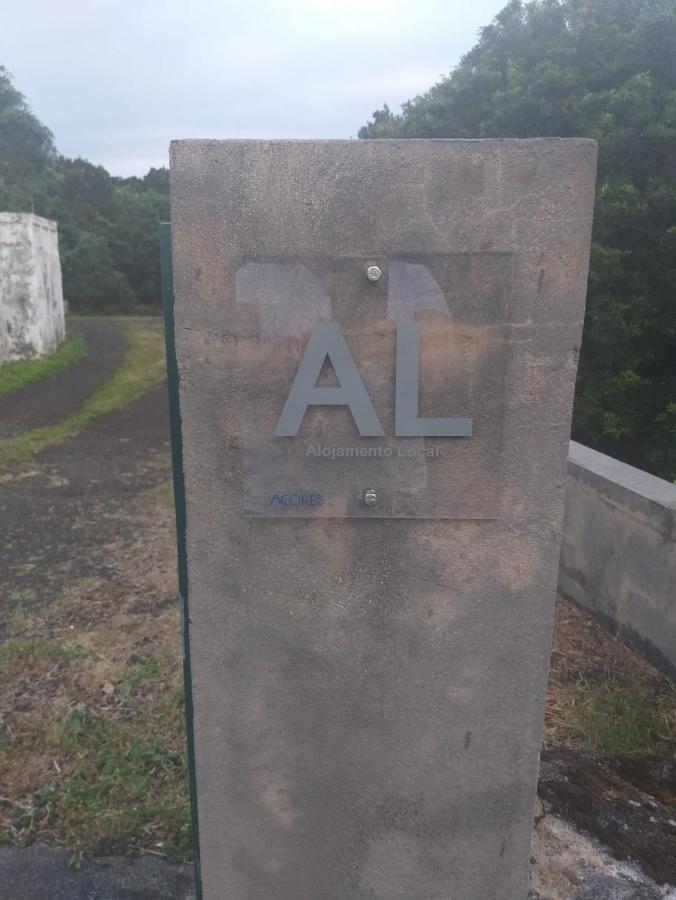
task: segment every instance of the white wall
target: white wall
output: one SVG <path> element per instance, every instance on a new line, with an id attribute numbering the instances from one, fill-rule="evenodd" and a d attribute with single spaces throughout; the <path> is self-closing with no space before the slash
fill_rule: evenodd
<path id="1" fill-rule="evenodd" d="M 64 307 L 56 223 L 32 214 L 0 212 L 0 363 L 18 359 L 41 356 L 53 352 L 65 336 Z"/>

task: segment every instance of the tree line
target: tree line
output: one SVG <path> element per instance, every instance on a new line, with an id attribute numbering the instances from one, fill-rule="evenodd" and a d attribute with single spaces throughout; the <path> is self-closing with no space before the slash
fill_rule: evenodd
<path id="1" fill-rule="evenodd" d="M 0 66 L 0 210 L 35 213 L 58 222 L 64 293 L 71 311 L 108 313 L 159 312 L 160 302 L 158 223 L 169 219 L 168 172 L 165 168 L 152 169 L 143 177 L 120 178 L 111 176 L 104 167 L 94 165 L 83 159 L 70 159 L 58 154 L 50 131 L 33 114 L 5 68 Z"/>
<path id="2" fill-rule="evenodd" d="M 676 0 L 510 0 L 449 75 L 394 113 L 385 104 L 359 132 L 361 138 L 449 138 L 578 136 L 598 139 L 599 165 L 587 308 L 573 419 L 574 438 L 668 479 L 676 480 L 676 58 Z M 167 170 L 153 169 L 143 178 L 116 178 L 83 159 L 68 159 L 57 154 L 50 131 L 34 116 L 5 69 L 0 67 L 0 209 L 32 211 L 58 221 L 65 293 L 72 310 L 109 313 L 159 310 L 160 298 L 157 224 L 169 216 Z"/>
<path id="3" fill-rule="evenodd" d="M 580 441 L 671 480 L 676 479 L 676 2 L 671 0 L 512 0 L 480 34 L 478 41 L 449 75 L 394 113 L 385 104 L 359 132 L 361 138 L 459 138 L 572 136 L 596 138 L 599 143 L 599 164 L 587 308 L 574 410 L 573 436 Z"/>

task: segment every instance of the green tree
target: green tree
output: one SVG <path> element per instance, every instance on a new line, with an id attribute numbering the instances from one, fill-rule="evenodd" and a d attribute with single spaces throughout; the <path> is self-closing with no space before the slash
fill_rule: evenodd
<path id="1" fill-rule="evenodd" d="M 35 177 L 51 160 L 55 153 L 51 132 L 36 118 L 30 110 L 23 95 L 13 86 L 10 75 L 4 67 L 0 66 L 0 204 L 13 207 L 17 211 L 30 211 L 32 207 L 32 185 Z"/>
<path id="2" fill-rule="evenodd" d="M 106 170 L 83 159 L 68 159 L 57 154 L 50 132 L 32 113 L 5 69 L 0 66 L 0 209 L 12 211 L 31 211 L 58 222 L 65 296 L 72 310 L 90 312 L 159 312 L 160 296 L 158 224 L 169 217 L 167 169 L 152 168 L 144 178 L 113 178 Z"/>
<path id="3" fill-rule="evenodd" d="M 160 291 L 159 242 L 158 223 L 169 219 L 169 195 L 147 186 L 144 179 L 140 184 L 129 183 L 130 180 L 116 184 L 113 198 L 114 206 L 108 240 L 115 267 L 125 274 L 138 303 L 146 307 L 156 306 Z"/>
<path id="4" fill-rule="evenodd" d="M 124 274 L 115 269 L 106 240 L 100 236 L 86 231 L 80 231 L 74 248 L 61 253 L 64 284 L 68 286 L 68 298 L 73 307 L 82 312 L 115 313 L 133 312 L 135 297 Z"/>
<path id="5" fill-rule="evenodd" d="M 676 5 L 673 0 L 511 0 L 488 27 L 481 30 L 478 42 L 449 76 L 404 105 L 397 115 L 385 105 L 359 133 L 361 138 L 418 137 L 498 137 L 585 136 L 599 140 L 599 168 L 587 310 L 572 430 L 575 438 L 671 480 L 676 478 Z"/>

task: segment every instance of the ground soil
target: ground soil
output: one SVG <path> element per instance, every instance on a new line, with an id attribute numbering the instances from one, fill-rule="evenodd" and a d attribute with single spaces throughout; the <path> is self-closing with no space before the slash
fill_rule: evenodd
<path id="1" fill-rule="evenodd" d="M 37 845 L 24 849 L 0 846 L 0 900 L 195 900 L 192 866 L 171 865 L 156 857 L 128 858 L 100 858 L 87 860 L 79 867 L 70 866 L 70 855 L 64 849 Z"/>
<path id="2" fill-rule="evenodd" d="M 173 590 L 173 561 L 163 557 L 161 578 L 153 575 L 156 557 L 150 545 L 173 545 L 171 514 L 151 520 L 143 498 L 170 482 L 170 454 L 166 387 L 162 383 L 122 410 L 95 422 L 82 433 L 37 455 L 32 461 L 0 476 L 0 570 L 2 574 L 0 609 L 0 641 L 16 615 L 40 620 L 48 631 L 54 627 L 49 609 L 60 607 L 54 600 L 69 592 L 81 598 L 69 608 L 73 628 L 87 628 L 94 617 L 116 616 L 115 604 L 128 617 L 160 616 L 168 608 L 178 622 Z M 579 737 L 564 714 L 571 684 L 607 677 L 626 667 L 626 676 L 657 685 L 661 676 L 615 639 L 603 633 L 584 614 L 560 600 L 540 786 L 540 796 L 550 817 L 559 814 L 578 828 L 602 840 L 618 859 L 635 861 L 659 883 L 676 885 L 676 785 L 673 759 L 592 753 L 581 748 Z M 67 370 L 0 400 L 0 416 L 14 429 L 52 423 L 73 411 L 112 373 L 122 360 L 124 342 L 117 323 L 109 320 L 90 320 L 83 324 L 90 349 L 88 357 Z M 544 898 L 673 896 L 666 893 L 610 893 L 582 894 L 568 887 L 532 895 Z M 151 539 L 154 520 L 163 533 Z M 157 896 L 153 894 L 113 894 L 117 896 Z M 10 899 L 0 885 L 0 900 Z M 16 894 L 39 900 L 40 894 Z M 100 584 L 111 586 L 103 596 Z M 125 625 L 133 637 L 134 624 Z"/>
<path id="3" fill-rule="evenodd" d="M 596 837 L 609 848 L 617 859 L 638 862 L 643 870 L 657 882 L 676 886 L 676 811 L 674 804 L 676 788 L 676 761 L 643 756 L 625 758 L 588 752 L 575 748 L 557 747 L 542 752 L 538 793 L 547 810 L 561 816 L 579 829 Z"/>

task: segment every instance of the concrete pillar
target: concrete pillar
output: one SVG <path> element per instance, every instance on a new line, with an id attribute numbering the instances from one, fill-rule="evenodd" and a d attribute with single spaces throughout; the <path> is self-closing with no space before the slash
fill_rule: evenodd
<path id="1" fill-rule="evenodd" d="M 182 141 L 171 145 L 171 175 L 176 337 L 185 484 L 188 607 L 201 865 L 205 900 L 524 900 L 556 585 L 571 407 L 583 315 L 593 203 L 596 147 L 590 140 L 519 141 Z"/>

